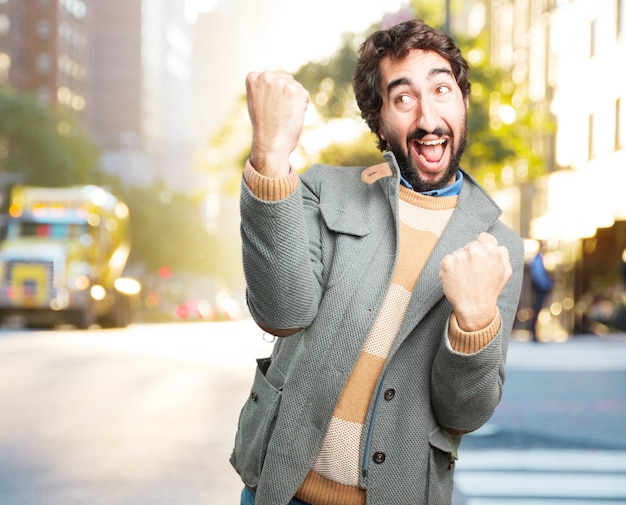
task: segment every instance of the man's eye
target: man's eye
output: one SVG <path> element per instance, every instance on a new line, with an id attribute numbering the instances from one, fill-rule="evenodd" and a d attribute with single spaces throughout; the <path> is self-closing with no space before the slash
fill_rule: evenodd
<path id="1" fill-rule="evenodd" d="M 448 93 L 450 90 L 449 86 L 445 85 L 441 85 L 436 88 L 436 94 L 441 95 Z"/>
<path id="2" fill-rule="evenodd" d="M 404 104 L 408 103 L 411 99 L 410 95 L 402 94 L 396 97 L 396 103 L 400 104 Z"/>

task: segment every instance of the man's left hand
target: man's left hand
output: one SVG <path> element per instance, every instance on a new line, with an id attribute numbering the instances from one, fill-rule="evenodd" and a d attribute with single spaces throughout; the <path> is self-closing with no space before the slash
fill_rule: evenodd
<path id="1" fill-rule="evenodd" d="M 473 241 L 443 258 L 440 265 L 440 278 L 445 295 L 452 306 L 459 326 L 463 330 L 469 332 L 481 330 L 489 325 L 497 313 L 497 301 L 500 293 L 512 275 L 512 269 L 507 248 L 498 244 L 496 238 L 491 234 L 483 232 Z"/>

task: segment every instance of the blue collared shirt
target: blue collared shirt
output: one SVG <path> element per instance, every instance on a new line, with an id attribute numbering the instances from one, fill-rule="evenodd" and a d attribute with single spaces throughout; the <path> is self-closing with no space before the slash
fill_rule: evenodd
<path id="1" fill-rule="evenodd" d="M 457 173 L 456 181 L 452 184 L 443 188 L 435 190 L 424 192 L 420 193 L 427 196 L 457 196 L 460 192 L 463 180 L 463 175 L 460 169 Z M 413 188 L 409 182 L 405 178 L 400 175 L 401 183 L 409 189 L 413 190 Z"/>

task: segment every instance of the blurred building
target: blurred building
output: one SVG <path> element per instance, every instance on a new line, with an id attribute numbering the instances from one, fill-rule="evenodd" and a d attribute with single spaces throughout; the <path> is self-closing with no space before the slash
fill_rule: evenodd
<path id="1" fill-rule="evenodd" d="M 86 132 L 93 136 L 103 152 L 102 163 L 104 169 L 117 175 L 128 184 L 150 185 L 158 181 L 175 190 L 189 190 L 198 184 L 192 172 L 191 105 L 191 80 L 192 26 L 185 20 L 185 1 L 177 0 L 0 0 L 0 84 L 6 84 L 33 95 L 44 105 L 60 104 L 76 114 Z"/>
<path id="2" fill-rule="evenodd" d="M 489 8 L 494 63 L 511 71 L 516 85 L 530 99 L 532 108 L 553 115 L 556 125 L 556 135 L 549 134 L 537 123 L 532 146 L 545 160 L 547 175 L 531 184 L 522 182 L 502 192 L 519 210 L 522 234 L 526 237 L 546 243 L 550 252 L 545 257 L 557 281 L 551 303 L 541 318 L 550 338 L 565 338 L 573 333 L 595 331 L 599 325 L 593 319 L 598 304 L 604 297 L 616 307 L 622 303 L 612 294 L 625 291 L 621 275 L 622 251 L 626 246 L 626 201 L 621 192 L 626 183 L 626 138 L 625 123 L 626 77 L 621 64 L 626 60 L 626 0 L 491 0 Z"/>
<path id="3" fill-rule="evenodd" d="M 193 187 L 190 100 L 191 27 L 185 19 L 184 1 L 176 0 L 109 0 L 92 2 L 94 48 L 91 68 L 94 91 L 93 134 L 104 150 L 103 167 L 131 184 L 148 185 L 159 181 L 172 189 L 185 190 Z"/>
<path id="4" fill-rule="evenodd" d="M 36 96 L 44 105 L 59 104 L 74 111 L 85 126 L 89 123 L 90 107 L 89 69 L 91 44 L 90 33 L 91 12 L 88 0 L 0 0 L 0 84 L 6 84 Z"/>

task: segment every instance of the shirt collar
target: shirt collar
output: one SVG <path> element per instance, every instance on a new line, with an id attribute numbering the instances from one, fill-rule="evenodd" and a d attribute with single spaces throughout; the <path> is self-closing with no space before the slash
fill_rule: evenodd
<path id="1" fill-rule="evenodd" d="M 463 175 L 460 169 L 457 173 L 456 179 L 454 183 L 443 188 L 438 189 L 419 193 L 428 196 L 454 196 L 459 195 L 461 188 L 463 180 Z M 400 174 L 400 179 L 402 184 L 408 188 L 412 190 L 414 189 L 409 182 Z"/>

